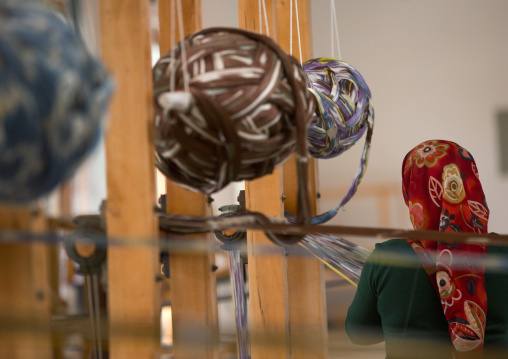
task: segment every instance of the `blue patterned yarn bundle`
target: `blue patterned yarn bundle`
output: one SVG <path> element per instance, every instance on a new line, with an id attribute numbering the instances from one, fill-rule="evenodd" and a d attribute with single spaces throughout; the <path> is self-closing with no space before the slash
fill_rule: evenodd
<path id="1" fill-rule="evenodd" d="M 88 53 L 71 26 L 61 16 L 54 13 L 39 2 L 0 0 L 0 201 L 10 203 L 27 203 L 48 193 L 69 177 L 100 140 L 103 129 L 103 122 L 112 90 L 112 83 L 102 65 Z"/>
<path id="2" fill-rule="evenodd" d="M 309 89 L 314 96 L 316 107 L 308 132 L 309 142 L 309 150 L 312 156 L 318 158 L 331 158 L 339 155 L 348 149 L 361 138 L 368 128 L 368 122 L 373 120 L 374 113 L 371 101 L 371 92 L 364 79 L 356 69 L 344 61 L 328 58 L 318 58 L 304 62 L 303 67 L 307 75 Z"/>
<path id="3" fill-rule="evenodd" d="M 315 105 L 315 110 L 307 132 L 308 150 L 313 157 L 320 159 L 328 159 L 338 156 L 350 148 L 365 134 L 365 142 L 358 169 L 347 192 L 336 207 L 311 219 L 312 224 L 322 224 L 333 218 L 338 212 L 354 195 L 366 171 L 374 124 L 374 111 L 371 101 L 371 92 L 364 79 L 357 70 L 347 63 L 343 61 L 331 58 L 315 58 L 307 61 L 302 65 L 307 77 L 309 91 L 312 93 Z M 294 223 L 294 216 L 286 211 L 286 217 Z"/>

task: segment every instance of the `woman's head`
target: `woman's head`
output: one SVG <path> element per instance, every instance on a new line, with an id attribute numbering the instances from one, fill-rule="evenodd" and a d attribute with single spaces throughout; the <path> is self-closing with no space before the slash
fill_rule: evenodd
<path id="1" fill-rule="evenodd" d="M 476 164 L 471 154 L 464 148 L 453 142 L 442 140 L 431 140 L 420 143 L 405 156 L 402 166 L 402 189 L 405 202 L 409 209 L 411 221 L 416 230 L 428 230 L 476 232 L 486 233 L 489 213 L 482 187 L 480 182 Z"/>

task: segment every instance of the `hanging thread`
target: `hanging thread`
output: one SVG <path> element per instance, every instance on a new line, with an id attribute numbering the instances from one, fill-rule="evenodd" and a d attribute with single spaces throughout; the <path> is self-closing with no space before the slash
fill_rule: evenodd
<path id="1" fill-rule="evenodd" d="M 299 244 L 328 267 L 353 285 L 357 287 L 361 272 L 367 258 L 371 252 L 368 250 L 342 238 L 324 234 L 314 233 L 316 234 L 307 234 Z"/>
<path id="2" fill-rule="evenodd" d="M 294 0 L 295 4 L 296 17 L 297 33 L 298 42 L 299 54 L 299 60 L 301 64 L 303 62 L 302 53 L 302 49 L 300 31 L 299 21 L 298 6 L 297 0 Z M 290 0 L 290 55 L 292 55 L 293 45 L 293 9 L 292 11 L 293 4 L 293 0 Z"/>
<path id="3" fill-rule="evenodd" d="M 266 5 L 265 0 L 262 0 L 263 10 L 265 22 L 266 30 L 266 35 L 269 36 L 270 36 L 268 20 L 267 13 Z"/>
<path id="4" fill-rule="evenodd" d="M 333 14 L 334 0 L 330 0 L 330 38 L 331 42 L 330 46 L 331 50 L 331 57 L 334 58 L 335 58 L 335 54 L 334 35 L 333 28 L 334 16 Z"/>
<path id="5" fill-rule="evenodd" d="M 340 45 L 338 26 L 338 22 L 335 4 L 335 0 L 330 0 L 330 7 L 331 23 L 330 27 L 331 33 L 331 41 L 332 57 L 335 57 L 334 50 L 335 41 L 336 39 L 337 44 L 338 60 L 342 59 Z M 334 37 L 335 34 L 335 38 Z"/>
<path id="6" fill-rule="evenodd" d="M 175 59 L 176 38 L 175 40 L 176 34 L 176 17 L 177 19 L 176 10 L 176 4 L 175 0 L 171 0 L 170 8 L 171 16 L 170 41 L 171 45 L 170 56 L 170 60 L 173 64 L 176 60 Z M 169 84 L 169 88 L 170 92 L 174 92 L 175 90 L 175 76 L 169 76 L 170 83 Z"/>
<path id="7" fill-rule="evenodd" d="M 183 70 L 183 76 L 184 90 L 187 94 L 189 91 L 189 75 L 187 65 L 187 60 L 186 47 L 184 39 L 185 38 L 184 29 L 183 11 L 182 8 L 181 0 L 177 0 L 177 10 L 179 29 L 180 36 L 181 52 L 181 58 Z"/>
<path id="8" fill-rule="evenodd" d="M 297 29 L 298 42 L 299 50 L 299 57 L 300 63 L 303 63 L 302 50 L 301 38 L 300 31 L 299 19 L 298 6 L 298 0 L 294 0 L 295 2 L 296 17 Z"/>
<path id="9" fill-rule="evenodd" d="M 259 29 L 259 33 L 262 34 L 262 23 L 263 25 L 262 16 L 262 8 L 261 1 L 263 0 L 258 0 L 258 13 Z"/>
<path id="10" fill-rule="evenodd" d="M 238 355 L 239 359 L 249 359 L 249 338 L 247 320 L 247 312 L 246 299 L 244 287 L 243 268 L 243 262 L 240 255 L 241 251 L 242 250 L 236 249 L 229 252 L 229 259 L 231 278 L 231 282 L 234 302 L 235 314 L 235 318 L 237 330 L 237 337 Z"/>
<path id="11" fill-rule="evenodd" d="M 293 4 L 293 0 L 290 0 L 290 33 L 289 38 L 290 36 L 290 41 L 289 52 L 291 56 L 293 52 L 293 13 L 292 8 Z"/>

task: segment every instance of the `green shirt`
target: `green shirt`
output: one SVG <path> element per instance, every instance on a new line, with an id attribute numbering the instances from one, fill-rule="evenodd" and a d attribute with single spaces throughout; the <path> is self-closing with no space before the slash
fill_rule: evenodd
<path id="1" fill-rule="evenodd" d="M 448 327 L 439 298 L 413 250 L 406 240 L 395 239 L 378 244 L 365 263 L 354 299 L 348 311 L 346 322 L 346 331 L 351 341 L 356 344 L 367 345 L 385 341 L 387 358 L 452 358 L 453 347 L 448 331 Z M 484 348 L 484 358 L 508 358 L 508 276 L 506 268 L 498 268 L 497 272 L 488 267 L 485 274 L 485 283 L 488 301 L 486 329 Z M 487 258 L 497 260 L 498 265 L 504 262 L 508 268 L 508 247 L 488 246 Z"/>

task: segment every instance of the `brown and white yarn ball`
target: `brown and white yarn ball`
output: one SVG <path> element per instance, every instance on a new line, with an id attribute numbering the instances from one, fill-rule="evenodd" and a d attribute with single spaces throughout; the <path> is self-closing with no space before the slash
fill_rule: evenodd
<path id="1" fill-rule="evenodd" d="M 307 86 L 306 76 L 298 61 L 286 53 L 271 39 L 263 35 L 238 29 L 220 28 L 210 28 L 190 35 L 166 54 L 158 61 L 153 70 L 155 114 L 155 145 L 157 166 L 168 178 L 188 189 L 209 194 L 214 193 L 233 181 L 251 180 L 270 173 L 296 151 L 299 160 L 306 163 L 307 139 L 307 130 L 314 108 Z"/>

